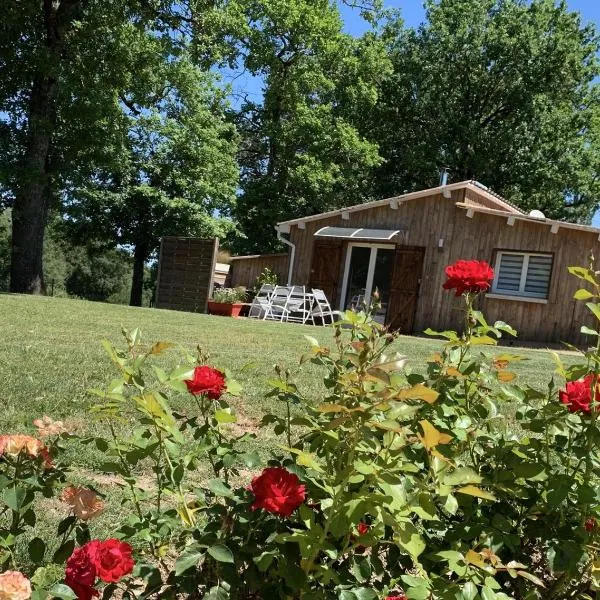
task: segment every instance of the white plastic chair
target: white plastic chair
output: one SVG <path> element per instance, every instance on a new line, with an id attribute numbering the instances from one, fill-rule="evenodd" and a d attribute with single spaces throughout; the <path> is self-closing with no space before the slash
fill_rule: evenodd
<path id="1" fill-rule="evenodd" d="M 249 318 L 265 319 L 270 309 L 271 299 L 275 286 L 268 284 L 263 284 L 253 300 L 248 313 Z"/>
<path id="2" fill-rule="evenodd" d="M 275 286 L 270 298 L 269 306 L 264 318 L 266 320 L 274 320 L 283 321 L 287 314 L 286 306 L 293 288 L 286 286 Z"/>
<path id="3" fill-rule="evenodd" d="M 311 311 L 311 317 L 313 325 L 315 324 L 315 318 L 321 318 L 323 325 L 327 324 L 326 318 L 329 318 L 330 322 L 329 324 L 333 324 L 334 320 L 334 311 L 332 310 L 326 295 L 322 289 L 312 289 L 312 293 L 314 301 L 314 304 Z"/>
<path id="4" fill-rule="evenodd" d="M 311 302 L 305 291 L 305 286 L 292 286 L 292 288 L 285 307 L 286 313 L 285 317 L 287 321 L 296 322 L 304 324 L 311 318 Z"/>

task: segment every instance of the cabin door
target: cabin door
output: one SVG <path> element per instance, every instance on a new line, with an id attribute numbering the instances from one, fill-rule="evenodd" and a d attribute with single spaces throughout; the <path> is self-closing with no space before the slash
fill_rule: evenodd
<path id="1" fill-rule="evenodd" d="M 352 309 L 360 310 L 371 303 L 373 293 L 378 290 L 380 306 L 374 316 L 379 323 L 385 323 L 389 304 L 394 257 L 394 245 L 349 244 L 347 251 L 340 310 Z"/>
<path id="2" fill-rule="evenodd" d="M 389 298 L 389 307 L 386 321 L 390 329 L 397 330 L 405 334 L 412 333 L 414 328 L 414 322 L 417 305 L 419 288 L 422 275 L 425 249 L 421 248 L 408 248 L 399 246 L 395 251 L 393 272 L 391 280 L 391 288 Z"/>
<path id="3" fill-rule="evenodd" d="M 339 273 L 341 269 L 342 253 L 342 240 L 314 240 L 309 286 L 313 288 L 323 290 L 332 306 L 337 303 Z"/>

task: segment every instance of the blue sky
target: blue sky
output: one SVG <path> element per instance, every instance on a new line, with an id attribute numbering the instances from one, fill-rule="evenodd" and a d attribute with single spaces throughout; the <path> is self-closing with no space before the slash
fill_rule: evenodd
<path id="1" fill-rule="evenodd" d="M 386 8 L 391 8 L 400 9 L 402 17 L 408 26 L 417 26 L 425 19 L 425 12 L 421 0 L 385 0 L 385 4 Z M 594 22 L 600 25 L 600 0 L 568 0 L 567 4 L 571 10 L 578 11 L 582 14 L 585 22 Z M 347 31 L 355 35 L 362 33 L 368 27 L 360 17 L 357 11 L 344 6 L 342 12 Z"/>

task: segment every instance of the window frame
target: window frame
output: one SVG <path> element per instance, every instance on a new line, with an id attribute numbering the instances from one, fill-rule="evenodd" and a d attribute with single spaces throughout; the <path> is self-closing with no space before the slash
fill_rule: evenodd
<path id="1" fill-rule="evenodd" d="M 494 279 L 488 296 L 510 300 L 511 299 L 522 300 L 532 302 L 547 303 L 550 295 L 553 271 L 554 267 L 554 253 L 550 252 L 542 252 L 515 250 L 501 250 L 499 249 L 495 251 L 494 262 Z M 551 259 L 550 271 L 548 279 L 548 290 L 545 296 L 536 295 L 525 291 L 525 289 L 529 267 L 529 262 L 531 257 L 542 257 Z M 497 287 L 500 274 L 500 266 L 503 255 L 512 255 L 523 256 L 523 263 L 519 285 L 519 289 L 515 291 L 500 289 Z"/>

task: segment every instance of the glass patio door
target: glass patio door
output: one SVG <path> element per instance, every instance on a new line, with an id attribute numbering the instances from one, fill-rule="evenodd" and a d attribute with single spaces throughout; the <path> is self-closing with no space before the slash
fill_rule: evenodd
<path id="1" fill-rule="evenodd" d="M 348 250 L 343 284 L 342 309 L 354 309 L 359 310 L 370 304 L 373 292 L 376 288 L 379 291 L 381 306 L 374 318 L 382 324 L 385 320 L 388 306 L 392 274 L 394 251 L 393 247 L 361 244 L 350 244 Z"/>

